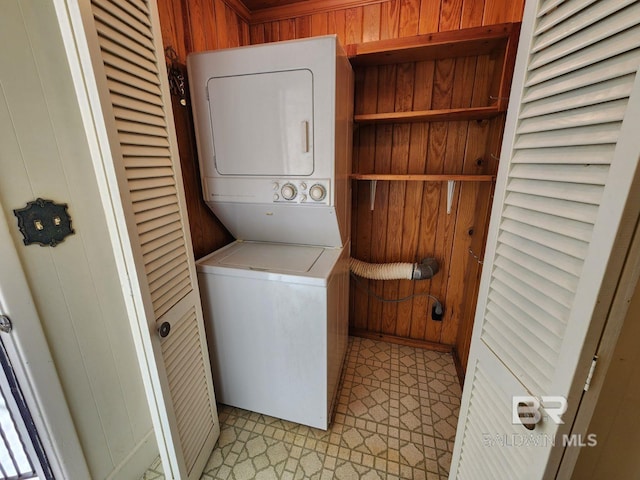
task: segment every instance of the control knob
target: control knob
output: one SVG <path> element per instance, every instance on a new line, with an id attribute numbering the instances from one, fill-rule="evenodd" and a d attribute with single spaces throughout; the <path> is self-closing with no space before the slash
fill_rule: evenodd
<path id="1" fill-rule="evenodd" d="M 324 186 L 320 184 L 314 184 L 309 190 L 309 194 L 311 198 L 315 201 L 321 201 L 325 199 L 326 195 L 326 190 Z"/>
<path id="2" fill-rule="evenodd" d="M 295 186 L 292 183 L 288 183 L 282 186 L 281 193 L 282 197 L 286 200 L 291 200 L 295 198 L 297 194 L 297 190 Z"/>

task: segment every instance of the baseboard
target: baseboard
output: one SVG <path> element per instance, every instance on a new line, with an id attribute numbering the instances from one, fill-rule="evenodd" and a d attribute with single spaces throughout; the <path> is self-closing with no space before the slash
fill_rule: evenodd
<path id="1" fill-rule="evenodd" d="M 354 328 L 350 328 L 349 333 L 352 336 L 376 340 L 380 340 L 392 343 L 435 351 L 448 353 L 452 353 L 453 349 L 453 346 L 439 343 L 396 336 L 372 332 L 366 330 Z"/>
<path id="2" fill-rule="evenodd" d="M 152 428 L 123 461 L 113 470 L 111 474 L 106 477 L 106 480 L 125 480 L 138 479 L 142 477 L 144 473 L 159 455 L 154 431 Z"/>
<path id="3" fill-rule="evenodd" d="M 452 354 L 458 378 L 461 388 L 464 386 L 465 374 L 465 369 L 459 357 L 457 350 L 453 347 Z"/>

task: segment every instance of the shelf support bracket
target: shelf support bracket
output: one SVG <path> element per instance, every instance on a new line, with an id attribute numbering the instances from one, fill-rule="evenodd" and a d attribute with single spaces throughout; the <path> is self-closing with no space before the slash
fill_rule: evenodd
<path id="1" fill-rule="evenodd" d="M 455 181 L 453 180 L 448 180 L 447 183 L 447 214 L 450 214 L 452 209 L 453 197 L 455 189 Z"/>
<path id="2" fill-rule="evenodd" d="M 374 210 L 375 200 L 376 190 L 377 184 L 377 180 L 371 180 L 370 183 L 370 210 L 372 211 Z"/>

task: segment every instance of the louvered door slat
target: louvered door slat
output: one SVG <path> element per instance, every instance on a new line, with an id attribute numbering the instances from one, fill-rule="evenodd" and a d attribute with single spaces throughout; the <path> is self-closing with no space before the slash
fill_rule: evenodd
<path id="1" fill-rule="evenodd" d="M 146 243 L 141 243 L 142 251 L 144 255 L 153 254 L 157 250 L 171 244 L 175 241 L 179 241 L 182 237 L 182 233 L 181 229 L 168 234 L 163 238 L 155 238 L 150 241 Z"/>
<path id="2" fill-rule="evenodd" d="M 561 341 L 553 331 L 545 328 L 538 328 L 533 318 L 522 310 L 513 305 L 510 300 L 507 299 L 496 290 L 491 290 L 487 307 L 494 310 L 498 308 L 503 312 L 506 317 L 519 324 L 522 331 L 531 335 L 532 340 L 535 344 L 535 348 L 547 355 L 555 356 L 554 352 L 561 347 Z"/>
<path id="3" fill-rule="evenodd" d="M 140 202 L 153 199 L 154 198 L 165 197 L 169 197 L 173 195 L 177 195 L 176 187 L 173 185 L 165 185 L 167 186 L 151 189 L 137 190 L 131 191 L 131 199 L 136 206 Z M 177 219 L 180 219 L 179 215 Z"/>
<path id="4" fill-rule="evenodd" d="M 119 131 L 127 133 L 141 134 L 147 136 L 164 137 L 166 140 L 166 130 L 163 126 L 159 126 L 138 121 L 120 120 L 116 120 L 116 124 Z"/>
<path id="5" fill-rule="evenodd" d="M 160 237 L 172 234 L 175 232 L 181 233 L 181 221 L 176 221 L 178 222 L 169 223 L 157 228 L 149 230 L 143 233 L 140 233 L 140 241 L 143 246 L 150 242 Z"/>
<path id="6" fill-rule="evenodd" d="M 570 220 L 555 215 L 551 215 L 537 211 L 518 208 L 510 205 L 505 207 L 504 213 L 504 217 L 518 223 L 558 233 L 558 234 L 584 242 L 588 242 L 591 238 L 592 228 L 591 224 Z"/>
<path id="7" fill-rule="evenodd" d="M 525 381 L 531 386 L 534 391 L 542 391 L 549 386 L 551 372 L 544 372 L 540 370 L 539 364 L 535 363 L 538 359 L 535 353 L 533 357 L 529 355 L 530 351 L 526 349 L 527 343 L 523 341 L 518 337 L 514 337 L 512 332 L 490 312 L 486 312 L 487 323 L 483 331 L 483 339 L 487 346 L 501 358 L 506 364 L 515 365 L 522 369 L 514 373 L 518 379 Z"/>
<path id="8" fill-rule="evenodd" d="M 564 164 L 569 164 L 594 165 L 598 164 L 609 165 L 612 161 L 615 144 L 603 144 L 603 145 L 567 147 L 562 147 L 539 149 L 521 149 L 516 152 L 512 159 L 512 164 L 548 164 L 552 165 L 561 162 Z"/>
<path id="9" fill-rule="evenodd" d="M 517 140 L 516 149 L 535 148 L 560 147 L 566 146 L 615 143 L 617 141 L 620 127 L 619 123 L 580 127 L 561 130 L 538 132 L 519 135 Z"/>
<path id="10" fill-rule="evenodd" d="M 137 224 L 140 225 L 146 222 L 154 220 L 163 216 L 164 215 L 168 215 L 177 212 L 179 212 L 179 208 L 174 204 L 170 204 L 163 207 L 150 210 L 142 211 L 136 215 Z"/>
<path id="11" fill-rule="evenodd" d="M 198 386 L 205 374 L 203 359 L 200 355 L 199 359 L 185 370 L 179 362 L 167 362 L 167 374 L 168 378 L 186 380 L 188 383 L 187 387 L 178 389 L 172 383 L 171 387 L 181 443 L 184 448 L 184 454 L 187 465 L 192 465 L 199 453 L 203 440 L 213 427 L 213 420 L 209 404 L 209 400 L 206 396 L 207 392 Z M 178 343 L 182 346 L 181 350 L 199 350 L 199 341 L 198 332 L 194 325 L 196 321 L 195 311 L 191 309 L 178 323 L 178 328 L 162 342 L 163 353 L 170 349 L 173 344 Z M 179 402 L 174 399 L 181 391 L 188 393 Z M 175 371 L 180 371 L 180 375 L 176 377 Z"/>
<path id="12" fill-rule="evenodd" d="M 499 332 L 503 332 L 505 339 L 513 338 L 518 352 L 526 358 L 529 373 L 534 370 L 537 372 L 538 380 L 543 383 L 551 377 L 555 366 L 554 361 L 557 354 L 540 339 L 538 330 L 533 331 L 523 328 L 523 325 L 511 317 L 505 310 L 501 308 L 494 302 L 490 302 L 487 306 L 487 312 L 491 315 L 494 320 L 491 324 L 493 328 L 497 328 Z"/>
<path id="13" fill-rule="evenodd" d="M 635 21 L 640 13 L 640 6 L 636 4 L 605 18 L 596 24 L 591 23 L 599 16 L 590 10 L 583 12 L 584 17 L 571 25 L 567 25 L 561 30 L 554 30 L 553 35 L 549 34 L 538 38 L 534 47 L 534 51 L 540 52 L 534 56 L 529 66 L 530 69 L 535 69 L 576 52 L 604 39 L 610 37 L 635 25 Z M 606 2 L 607 8 L 601 10 L 610 10 L 613 4 Z M 600 3 L 601 7 L 605 4 Z"/>
<path id="14" fill-rule="evenodd" d="M 528 103 L 523 106 L 520 116 L 522 119 L 544 115 L 597 104 L 620 99 L 626 99 L 630 95 L 632 88 L 634 78 L 632 74 L 627 76 L 615 78 L 608 81 L 598 83 L 594 85 L 580 89 L 578 92 L 574 91 L 567 92 Z"/>
<path id="15" fill-rule="evenodd" d="M 170 187 L 172 192 L 176 193 L 175 183 L 172 177 L 164 176 L 166 177 L 150 178 L 145 178 L 129 179 L 129 185 L 132 192 L 138 192 L 146 198 L 153 198 L 166 196 L 165 191 L 166 187 Z"/>
<path id="16" fill-rule="evenodd" d="M 125 118 L 135 120 L 134 116 L 136 112 L 145 116 L 156 117 L 163 127 L 165 124 L 163 118 L 165 113 L 162 107 L 154 104 L 146 103 L 135 98 L 118 94 L 112 91 L 111 97 L 114 107 L 118 107 L 120 108 L 115 110 Z M 146 123 L 152 124 L 152 121 L 145 120 Z M 132 114 L 128 114 L 128 112 L 133 112 Z"/>
<path id="17" fill-rule="evenodd" d="M 142 169 L 146 168 L 161 167 L 169 166 L 171 163 L 171 159 L 168 157 L 136 157 L 130 156 L 125 158 L 129 169 L 137 168 Z"/>
<path id="18" fill-rule="evenodd" d="M 159 157 L 170 158 L 167 154 L 167 149 L 163 147 L 146 146 L 142 145 L 138 145 L 122 144 L 122 152 L 124 156 L 129 157 Z"/>
<path id="19" fill-rule="evenodd" d="M 584 203 L 575 204 L 569 201 L 541 196 L 509 192 L 506 197 L 505 204 L 523 208 L 529 210 L 554 215 L 563 219 L 567 219 L 594 224 L 597 213 L 597 206 Z"/>
<path id="20" fill-rule="evenodd" d="M 563 200 L 597 205 L 601 199 L 602 191 L 602 187 L 598 185 L 594 185 L 575 183 L 571 184 L 567 182 L 555 182 L 543 180 L 532 180 L 517 178 L 513 178 L 509 183 L 507 191 L 553 198 Z"/>
<path id="21" fill-rule="evenodd" d="M 151 53 L 144 49 L 139 48 L 133 51 L 119 43 L 106 36 L 107 27 L 103 27 L 103 29 L 100 40 L 102 49 L 105 55 L 112 55 L 121 59 L 128 60 L 135 64 L 138 67 L 153 73 L 159 74 Z"/>
<path id="22" fill-rule="evenodd" d="M 459 440 L 463 457 L 474 460 L 461 463 L 456 476 L 459 480 L 510 480 L 523 477 L 523 473 L 529 470 L 531 459 L 529 451 L 533 447 L 524 445 L 520 448 L 509 447 L 509 441 L 522 435 L 523 426 L 511 424 L 509 399 L 512 392 L 495 382 L 490 368 L 479 362 L 477 366 L 470 373 L 479 380 L 474 383 L 471 391 L 468 418 L 469 429 L 465 432 L 464 437 Z"/>
<path id="23" fill-rule="evenodd" d="M 152 300 L 155 304 L 162 305 L 166 304 L 166 299 L 173 296 L 178 289 L 176 289 L 176 285 L 184 287 L 187 286 L 187 282 L 190 282 L 189 273 L 188 269 L 181 269 L 176 268 L 154 283 L 150 281 L 150 292 Z"/>
<path id="24" fill-rule="evenodd" d="M 539 2 L 538 9 L 536 13 L 538 21 L 543 20 L 550 12 L 552 13 L 557 10 L 559 5 L 566 4 L 568 0 L 543 0 Z M 582 3 L 588 0 L 576 0 L 578 3 Z M 598 0 L 589 0 L 591 3 Z"/>
<path id="25" fill-rule="evenodd" d="M 559 340 L 564 331 L 564 323 L 553 320 L 547 311 L 543 310 L 539 305 L 531 300 L 525 295 L 519 293 L 512 289 L 510 285 L 503 283 L 500 279 L 496 279 L 492 285 L 492 290 L 496 291 L 510 303 L 515 308 L 520 309 L 523 313 L 523 317 L 528 316 L 535 321 L 530 324 L 530 330 L 536 331 L 540 330 L 549 332 Z"/>
<path id="26" fill-rule="evenodd" d="M 625 99 L 618 100 L 549 114 L 523 119 L 518 128 L 517 133 L 522 134 L 534 132 L 540 132 L 578 127 L 613 122 L 620 122 L 624 116 L 627 100 Z"/>
<path id="27" fill-rule="evenodd" d="M 96 4 L 100 4 L 102 8 L 109 8 L 109 4 L 117 5 L 121 12 L 126 12 L 127 15 L 134 18 L 138 22 L 144 26 L 144 29 L 140 32 L 144 34 L 150 31 L 151 25 L 149 18 L 148 10 L 142 11 L 135 5 L 131 2 L 127 0 L 113 0 L 109 1 L 103 0 L 94 0 Z"/>
<path id="28" fill-rule="evenodd" d="M 512 261 L 504 255 L 495 260 L 497 265 L 504 271 L 520 281 L 526 286 L 531 288 L 543 296 L 547 296 L 559 304 L 565 307 L 570 308 L 574 292 L 568 291 L 553 284 L 544 277 Z"/>
<path id="29" fill-rule="evenodd" d="M 575 293 L 577 288 L 578 278 L 570 274 L 565 271 L 554 266 L 541 261 L 533 257 L 525 255 L 520 251 L 513 248 L 507 245 L 500 245 L 499 253 L 501 257 L 509 260 L 516 265 L 520 265 L 532 272 L 537 272 L 551 284 L 556 288 L 558 288 L 564 292 Z"/>
<path id="30" fill-rule="evenodd" d="M 158 209 L 162 207 L 170 206 L 175 204 L 176 200 L 175 196 L 154 196 L 146 200 L 136 202 L 133 206 L 136 213 Z M 159 211 L 157 216 L 162 215 Z"/>
<path id="31" fill-rule="evenodd" d="M 166 128 L 166 124 L 164 120 L 161 116 L 153 115 L 129 108 L 123 108 L 114 105 L 114 114 L 116 119 L 120 121 L 139 123 L 145 125 L 158 126 L 156 127 Z M 158 111 L 162 112 L 162 108 Z"/>
<path id="32" fill-rule="evenodd" d="M 546 81 L 542 84 L 537 85 L 535 89 L 530 89 L 525 92 L 523 98 L 523 103 L 525 103 L 566 92 L 574 91 L 611 79 L 630 74 L 635 77 L 640 57 L 640 50 L 635 49 L 595 64 L 550 80 Z"/>
<path id="33" fill-rule="evenodd" d="M 638 48 L 640 45 L 640 27 L 636 26 L 604 41 L 599 42 L 587 49 L 580 50 L 565 57 L 561 58 L 542 68 L 532 71 L 527 80 L 526 86 L 530 87 L 543 82 L 597 63 L 622 53 Z"/>
<path id="34" fill-rule="evenodd" d="M 118 70 L 136 77 L 152 84 L 159 85 L 159 81 L 156 69 L 150 70 L 151 66 L 145 69 L 142 65 L 139 64 L 135 65 L 131 64 L 130 60 L 109 52 L 105 51 L 103 55 L 104 62 L 111 67 L 111 68 L 108 74 L 110 74 L 111 70 Z"/>
<path id="35" fill-rule="evenodd" d="M 539 21 L 536 27 L 536 36 L 540 36 L 546 31 L 564 21 L 569 19 L 592 4 L 597 2 L 597 0 L 555 0 L 544 2 L 539 11 Z"/>
<path id="36" fill-rule="evenodd" d="M 102 23 L 116 30 L 130 40 L 128 43 L 134 42 L 141 46 L 153 51 L 154 51 L 154 46 L 150 37 L 141 33 L 140 34 L 139 25 L 135 23 L 131 24 L 126 23 L 124 19 L 117 18 L 115 15 L 116 12 L 112 13 L 104 9 L 93 3 L 93 9 L 94 17 L 98 23 Z M 112 4 L 112 2 L 107 3 Z"/>
<path id="37" fill-rule="evenodd" d="M 164 256 L 156 261 L 153 265 L 149 265 L 149 272 L 147 277 L 151 285 L 152 284 L 159 280 L 167 273 L 179 267 L 182 261 L 181 258 L 183 254 L 183 248 L 179 248 L 169 252 Z"/>
<path id="38" fill-rule="evenodd" d="M 169 144 L 166 136 L 146 135 L 146 134 L 126 132 L 121 132 L 120 137 L 123 144 L 134 146 L 143 146 L 168 148 Z"/>
<path id="39" fill-rule="evenodd" d="M 588 249 L 588 244 L 556 233 L 549 230 L 541 229 L 509 219 L 504 219 L 501 227 L 503 231 L 511 233 L 525 239 L 530 240 L 540 245 L 553 249 L 581 260 L 585 259 Z"/>
<path id="40" fill-rule="evenodd" d="M 494 273 L 494 278 L 509 286 L 509 289 L 523 297 L 528 299 L 533 303 L 540 305 L 539 308 L 549 316 L 551 321 L 565 322 L 568 317 L 569 311 L 567 307 L 548 297 L 541 291 L 524 282 L 522 279 L 515 276 L 503 268 L 497 268 Z"/>
<path id="41" fill-rule="evenodd" d="M 139 91 L 139 95 L 144 95 L 141 99 L 147 102 L 150 98 L 152 103 L 155 101 L 158 105 L 162 105 L 160 86 L 157 82 L 157 74 L 153 82 L 148 80 L 142 70 L 133 65 L 121 64 L 114 65 L 105 59 L 107 78 L 123 85 L 136 90 L 127 90 L 134 93 Z M 113 90 L 121 93 L 125 91 L 123 86 L 119 89 L 112 87 Z"/>
<path id="42" fill-rule="evenodd" d="M 579 276 L 582 271 L 582 263 L 580 259 L 570 255 L 565 254 L 557 250 L 545 246 L 539 243 L 506 231 L 501 231 L 499 238 L 500 242 L 522 252 L 539 260 L 556 266 L 565 270 L 574 275 Z"/>
<path id="43" fill-rule="evenodd" d="M 605 185 L 609 170 L 608 165 L 589 165 L 591 164 L 573 165 L 561 164 L 549 165 L 533 163 L 513 165 L 510 173 L 512 177 L 533 180 L 540 180 L 566 182 L 578 183 L 596 185 Z"/>
<path id="44" fill-rule="evenodd" d="M 187 279 L 180 283 L 174 283 L 171 291 L 166 294 L 155 299 L 154 307 L 154 311 L 157 317 L 159 318 L 166 314 L 166 313 L 180 301 L 192 292 L 192 283 L 191 279 Z M 202 388 L 201 384 L 200 388 Z"/>
<path id="45" fill-rule="evenodd" d="M 174 305 L 189 293 L 190 289 L 190 280 L 188 271 L 180 271 L 178 272 L 172 272 L 172 276 L 166 280 L 170 283 L 165 283 L 158 287 L 155 284 L 151 285 L 155 290 L 150 290 L 151 299 L 153 300 L 156 314 L 159 317 L 166 313 Z"/>
<path id="46" fill-rule="evenodd" d="M 116 0 L 119 1 L 126 1 L 135 7 L 146 15 L 149 16 L 150 13 L 148 5 L 146 0 Z"/>
<path id="47" fill-rule="evenodd" d="M 96 21 L 96 28 L 100 38 L 101 43 L 104 42 L 105 46 L 105 50 L 114 52 L 113 45 L 118 45 L 128 53 L 124 53 L 123 58 L 132 58 L 132 60 L 136 60 L 140 57 L 155 63 L 155 55 L 153 49 L 146 45 L 142 45 L 134 41 L 119 30 L 108 24 L 100 21 Z"/>
<path id="48" fill-rule="evenodd" d="M 159 95 L 159 92 L 155 86 L 153 90 L 146 91 L 137 87 L 144 87 L 144 82 L 140 81 L 136 81 L 135 77 L 126 78 L 122 81 L 116 78 L 122 74 L 119 70 L 112 69 L 108 78 L 108 86 L 111 91 L 122 96 L 138 100 L 145 103 L 162 107 L 163 103 Z M 125 106 L 129 103 L 125 101 Z"/>
<path id="49" fill-rule="evenodd" d="M 584 349 L 598 342 L 596 312 L 608 291 L 604 280 L 611 275 L 613 249 L 627 234 L 622 209 L 629 209 L 629 190 L 640 152 L 640 141 L 632 136 L 640 114 L 636 96 L 640 97 L 640 2 L 629 0 L 541 0 L 527 2 L 512 93 L 518 95 L 516 108 L 509 111 L 492 217 L 469 360 L 471 376 L 466 379 L 450 479 L 556 478 L 561 455 L 554 455 L 552 442 L 532 448 L 485 448 L 481 437 L 485 430 L 527 435 L 523 428 L 493 414 L 514 395 L 564 395 L 571 403 L 579 399 L 584 380 L 577 373 L 584 370 L 592 352 Z M 575 417 L 564 418 L 564 427 L 546 419 L 535 426 L 534 439 L 548 435 L 557 442 L 556 433 L 570 433 Z M 505 414 L 511 415 L 512 405 L 505 405 Z"/>
<path id="50" fill-rule="evenodd" d="M 134 231 L 129 231 L 136 259 L 135 268 L 146 275 L 146 283 L 142 282 L 141 289 L 147 325 L 157 328 L 165 322 L 171 326 L 169 334 L 158 342 L 142 340 L 142 345 L 151 344 L 153 352 L 143 352 L 157 370 L 157 374 L 149 373 L 153 390 L 156 433 L 168 477 L 195 480 L 199 478 L 219 433 L 201 310 L 199 303 L 195 269 L 186 223 L 186 214 L 171 115 L 171 106 L 157 15 L 157 7 L 142 0 L 91 0 L 96 37 L 102 54 L 103 75 L 111 103 L 104 111 L 113 113 L 110 135 L 114 136 L 112 143 L 118 143 L 119 181 L 125 183 L 127 192 L 122 198 L 133 221 Z"/>

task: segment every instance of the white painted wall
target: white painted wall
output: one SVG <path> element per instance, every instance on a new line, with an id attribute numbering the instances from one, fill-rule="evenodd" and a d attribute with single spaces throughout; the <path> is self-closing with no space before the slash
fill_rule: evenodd
<path id="1" fill-rule="evenodd" d="M 59 30 L 52 2 L 33 0 L 10 0 L 4 3 L 0 20 L 0 185 L 0 201 L 11 224 L 15 218 L 12 211 L 39 197 L 68 204 L 75 234 L 54 248 L 23 244 L 15 221 L 12 226 L 12 236 L 22 263 L 86 458 L 92 478 L 136 478 L 158 455 L 150 417 L 96 181 Z"/>

